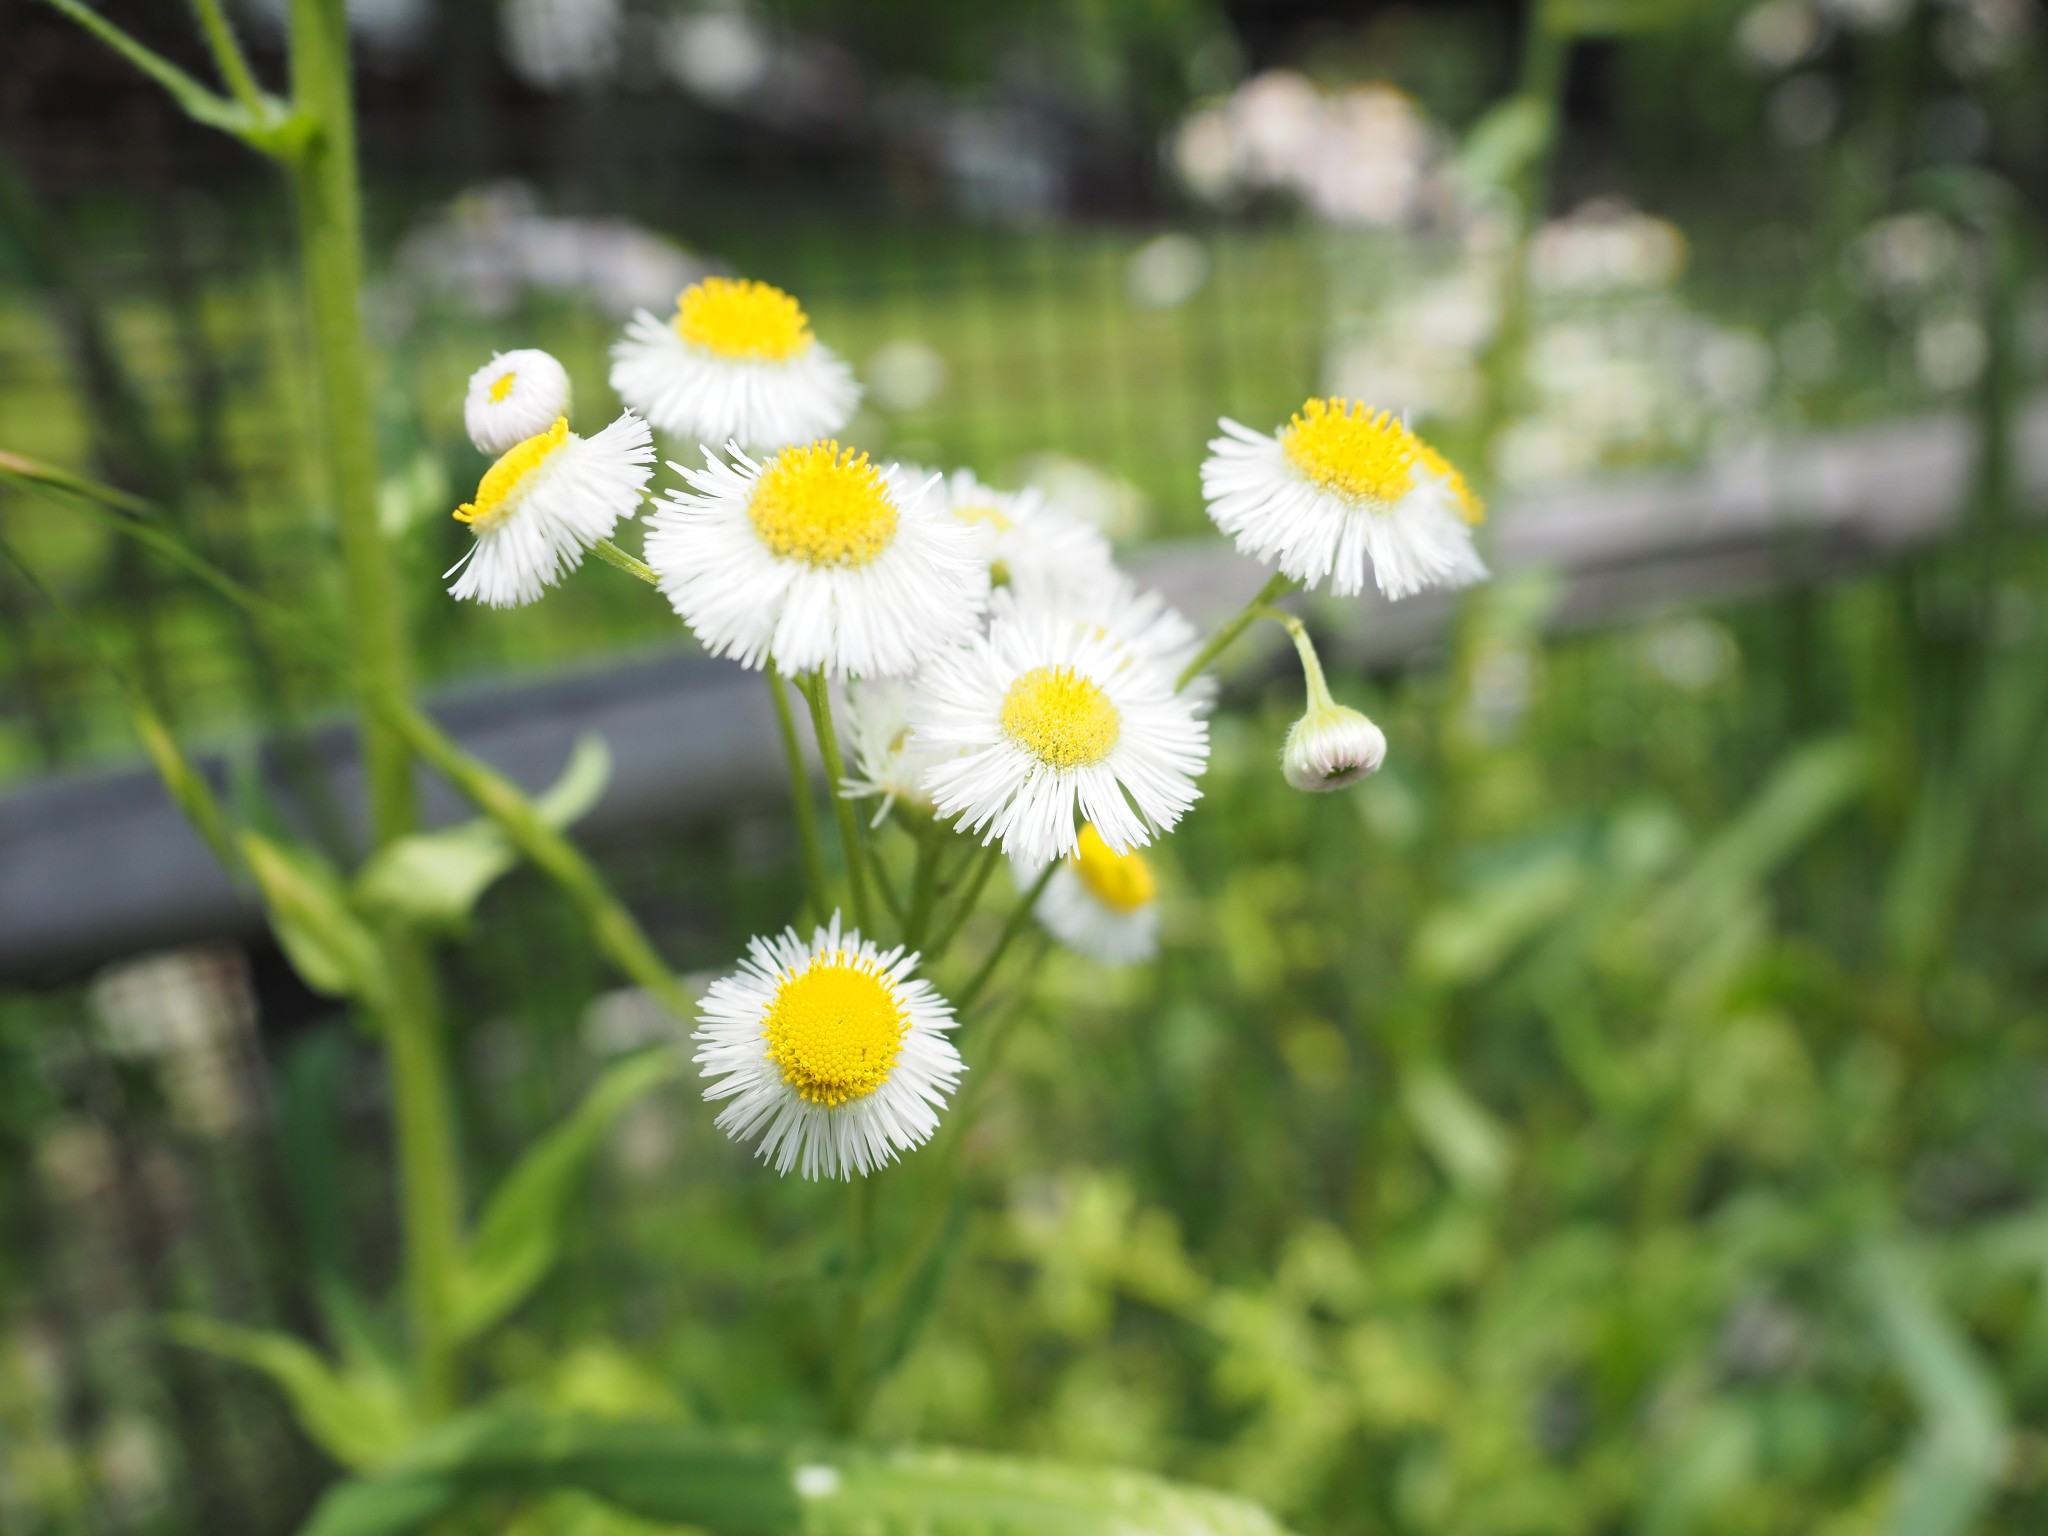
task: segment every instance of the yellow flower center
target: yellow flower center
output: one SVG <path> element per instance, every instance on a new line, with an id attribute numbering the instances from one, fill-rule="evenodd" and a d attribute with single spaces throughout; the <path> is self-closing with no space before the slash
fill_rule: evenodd
<path id="1" fill-rule="evenodd" d="M 1418 464 L 1425 473 L 1443 480 L 1451 494 L 1461 518 L 1469 525 L 1475 526 L 1485 521 L 1485 504 L 1476 495 L 1460 472 L 1434 448 L 1417 439 Z"/>
<path id="2" fill-rule="evenodd" d="M 1120 714 L 1100 685 L 1066 665 L 1037 668 L 1020 676 L 1008 689 L 1001 710 L 1001 725 L 1008 736 L 1046 765 L 1063 769 L 1087 766 L 1103 761 L 1116 746 L 1120 733 Z"/>
<path id="3" fill-rule="evenodd" d="M 960 521 L 973 525 L 987 525 L 998 533 L 1007 532 L 1014 526 L 1012 519 L 995 506 L 982 504 L 954 507 L 954 514 Z"/>
<path id="4" fill-rule="evenodd" d="M 1106 843 L 1092 823 L 1085 824 L 1079 833 L 1077 851 L 1068 861 L 1091 894 L 1104 905 L 1119 913 L 1130 913 L 1149 905 L 1156 897 L 1156 879 L 1147 861 L 1136 849 L 1120 855 Z"/>
<path id="5" fill-rule="evenodd" d="M 866 457 L 829 440 L 783 450 L 770 460 L 757 482 L 747 508 L 758 537 L 779 557 L 803 561 L 814 567 L 859 567 L 872 561 L 889 547 L 897 528 L 898 512 L 883 476 Z"/>
<path id="6" fill-rule="evenodd" d="M 527 491 L 526 479 L 551 455 L 565 443 L 569 435 L 567 417 L 558 417 L 550 428 L 516 444 L 492 464 L 481 479 L 475 500 L 455 510 L 453 517 L 478 531 L 491 526 L 515 510 Z"/>
<path id="7" fill-rule="evenodd" d="M 808 1102 L 834 1108 L 873 1092 L 887 1081 L 899 1056 L 909 1022 L 907 1013 L 871 962 L 842 949 L 814 959 L 808 969 L 782 982 L 767 1014 L 764 1031 L 767 1057 L 781 1069 L 784 1081 Z"/>
<path id="8" fill-rule="evenodd" d="M 1305 478 L 1350 500 L 1386 508 L 1411 491 L 1421 444 L 1407 428 L 1385 411 L 1377 411 L 1340 399 L 1310 399 L 1278 436 L 1287 458 Z"/>
<path id="9" fill-rule="evenodd" d="M 501 403 L 508 398 L 514 387 L 516 379 L 516 370 L 508 370 L 491 384 L 488 395 L 493 403 Z"/>
<path id="10" fill-rule="evenodd" d="M 789 293 L 757 280 L 709 277 L 685 290 L 679 297 L 672 325 L 685 343 L 724 358 L 783 362 L 807 350 L 814 341 L 804 309 Z"/>

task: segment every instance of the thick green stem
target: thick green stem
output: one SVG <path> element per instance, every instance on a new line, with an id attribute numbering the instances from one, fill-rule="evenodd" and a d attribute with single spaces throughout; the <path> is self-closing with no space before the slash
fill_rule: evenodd
<path id="1" fill-rule="evenodd" d="M 1048 864 L 1021 898 L 983 964 L 955 1001 L 956 1012 L 964 1018 L 996 972 L 998 966 L 1013 943 L 1029 922 L 1046 887 L 1061 861 L 1055 860 Z"/>
<path id="2" fill-rule="evenodd" d="M 873 934 L 867 898 L 867 873 L 859 818 L 851 801 L 843 793 L 844 766 L 831 711 L 828 687 L 823 671 L 811 673 L 800 682 L 808 702 L 843 849 L 849 892 L 849 902 L 855 925 L 865 937 Z"/>
<path id="3" fill-rule="evenodd" d="M 820 925 L 828 919 L 832 906 L 807 766 L 803 757 L 783 677 L 770 663 L 766 675 L 791 780 L 792 811 L 802 853 L 814 919 Z"/>
<path id="4" fill-rule="evenodd" d="M 379 846 L 412 831 L 417 820 L 411 751 L 389 716 L 406 702 L 411 682 L 407 639 L 397 588 L 379 525 L 376 498 L 378 474 L 367 344 L 360 310 L 364 259 L 345 0 L 290 0 L 290 65 L 296 107 L 309 126 L 306 140 L 287 161 L 296 199 L 326 494 L 338 529 L 362 724 L 371 826 Z M 455 1138 L 430 959 L 418 936 L 393 925 L 381 935 L 392 980 L 390 1010 L 385 1018 L 405 1243 L 405 1286 L 423 1407 L 432 1416 L 455 1405 L 459 1370 L 446 1314 L 462 1241 Z"/>
<path id="5" fill-rule="evenodd" d="M 1218 629 L 1176 680 L 1176 691 L 1184 690 L 1252 624 L 1266 606 L 1296 586 L 1294 579 L 1282 573 L 1275 573 L 1242 610 Z"/>

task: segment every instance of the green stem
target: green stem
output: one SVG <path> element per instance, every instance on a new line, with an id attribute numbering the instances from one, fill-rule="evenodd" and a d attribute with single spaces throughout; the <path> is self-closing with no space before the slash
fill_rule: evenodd
<path id="1" fill-rule="evenodd" d="M 864 1408 L 869 1375 L 865 1331 L 864 1292 L 874 1253 L 875 1174 L 851 1179 L 848 1194 L 848 1265 L 843 1281 L 838 1320 L 833 1388 L 832 1427 L 835 1434 L 850 1437 L 856 1430 Z"/>
<path id="2" fill-rule="evenodd" d="M 1274 607 L 1262 607 L 1255 616 L 1270 620 L 1287 631 L 1295 646 L 1303 668 L 1308 702 L 1311 708 L 1319 704 L 1327 705 L 1333 701 L 1318 654 L 1303 622 L 1295 615 Z"/>
<path id="3" fill-rule="evenodd" d="M 1055 859 L 1045 867 L 1014 909 L 996 943 L 973 978 L 955 1000 L 955 1013 L 963 1019 L 994 975 L 999 964 L 1013 942 L 1029 922 L 1046 887 L 1061 861 Z"/>
<path id="4" fill-rule="evenodd" d="M 918 847 L 909 914 L 904 926 L 905 943 L 912 950 L 918 949 L 929 926 L 937 894 L 940 841 L 937 821 L 923 819 L 916 830 Z"/>
<path id="5" fill-rule="evenodd" d="M 690 995 L 629 912 L 574 843 L 544 820 L 521 789 L 460 749 L 415 708 L 401 707 L 391 718 L 412 748 L 502 828 L 522 854 L 561 888 L 584 917 L 600 949 L 626 975 L 679 1019 L 688 1019 L 693 1011 Z"/>
<path id="6" fill-rule="evenodd" d="M 1243 609 L 1217 630 L 1180 675 L 1176 683 L 1176 691 L 1183 690 L 1247 629 L 1267 605 L 1296 586 L 1294 579 L 1282 573 L 1275 573 Z"/>
<path id="7" fill-rule="evenodd" d="M 390 717 L 405 708 L 411 684 L 407 635 L 376 506 L 378 471 L 367 343 L 362 320 L 363 254 L 345 0 L 290 0 L 290 67 L 295 101 L 311 132 L 286 164 L 295 189 L 319 431 L 328 497 L 337 524 L 359 696 L 371 825 L 378 846 L 412 832 L 417 816 L 411 750 Z M 423 1407 L 433 1417 L 453 1409 L 460 1369 L 446 1315 L 463 1240 L 454 1130 L 430 958 L 419 936 L 394 925 L 381 934 L 393 985 L 386 1026 L 405 1242 L 405 1285 Z"/>
<path id="8" fill-rule="evenodd" d="M 975 866 L 967 880 L 958 905 L 925 954 L 924 963 L 928 966 L 942 958 L 975 907 L 983 890 L 995 869 L 1004 860 L 1000 850 L 992 847 L 979 849 Z"/>
<path id="9" fill-rule="evenodd" d="M 824 924 L 831 913 L 832 907 L 807 767 L 803 758 L 783 676 L 771 663 L 765 671 L 791 780 L 793 817 L 798 835 L 815 923 Z"/>
<path id="10" fill-rule="evenodd" d="M 262 95 L 219 0 L 192 0 L 196 15 L 223 80 L 236 100 L 256 119 L 261 119 L 266 110 Z"/>
<path id="11" fill-rule="evenodd" d="M 801 678 L 799 684 L 807 698 L 825 772 L 828 795 L 834 808 L 845 860 L 851 910 L 855 925 L 865 937 L 874 934 L 869 917 L 865 860 L 859 818 L 851 801 L 842 792 L 844 765 L 832 716 L 827 682 L 821 670 Z"/>
<path id="12" fill-rule="evenodd" d="M 883 907 L 890 915 L 900 935 L 904 927 L 905 913 L 880 852 L 872 841 L 865 848 L 870 878 L 874 889 L 879 896 Z"/>
<path id="13" fill-rule="evenodd" d="M 600 559 L 650 585 L 659 586 L 659 576 L 649 565 L 628 553 L 609 538 L 597 541 L 592 550 Z"/>

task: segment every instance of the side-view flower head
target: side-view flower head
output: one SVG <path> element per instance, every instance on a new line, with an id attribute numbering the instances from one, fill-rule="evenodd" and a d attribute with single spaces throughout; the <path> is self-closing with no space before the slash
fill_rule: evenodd
<path id="1" fill-rule="evenodd" d="M 1104 842 L 1119 854 L 1173 825 L 1200 795 L 1194 781 L 1207 765 L 1207 728 L 1193 700 L 1175 692 L 1172 673 L 1108 635 L 1048 612 L 1000 613 L 984 634 L 932 661 L 920 680 L 912 727 L 929 749 L 946 755 L 927 771 L 926 781 L 939 814 L 1000 844 L 1012 857 L 1040 865 L 1076 851 L 1081 821 L 1092 822 Z"/>
<path id="2" fill-rule="evenodd" d="M 1106 594 L 1118 582 L 1108 542 L 1091 524 L 1055 508 L 1035 489 L 1001 493 L 985 485 L 970 470 L 960 469 L 947 478 L 940 493 L 955 518 L 976 528 L 991 566 L 991 580 L 998 588 L 1009 588 L 1028 601 L 1063 600 L 1084 603 Z"/>
<path id="3" fill-rule="evenodd" d="M 915 677 L 856 680 L 846 686 L 852 771 L 840 785 L 840 793 L 850 799 L 880 798 L 871 825 L 879 827 L 897 803 L 929 816 L 932 806 L 924 775 L 937 758 L 911 730 L 910 714 L 916 688 Z"/>
<path id="4" fill-rule="evenodd" d="M 610 535 L 620 520 L 636 515 L 655 458 L 648 426 L 629 411 L 588 440 L 571 432 L 565 415 L 511 444 L 483 474 L 475 498 L 453 513 L 473 534 L 471 548 L 444 576 L 456 578 L 448 590 L 455 597 L 502 608 L 530 603 L 580 563 L 588 548 Z M 510 429 L 504 416 L 487 421 L 494 442 Z M 498 377 L 515 379 L 500 404 L 509 404 L 519 388 L 515 372 L 500 371 Z M 544 376 L 538 364 L 519 365 Z M 510 356 L 547 358 L 538 352 Z"/>
<path id="5" fill-rule="evenodd" d="M 1108 966 L 1143 964 L 1156 956 L 1159 944 L 1158 880 L 1146 855 L 1135 848 L 1121 854 L 1109 847 L 1091 823 L 1081 827 L 1075 852 L 1060 861 L 1049 877 L 1034 912 L 1047 931 L 1064 946 Z M 1043 873 L 1043 864 L 1013 863 L 1018 888 L 1028 891 Z"/>
<path id="6" fill-rule="evenodd" d="M 1334 791 L 1375 773 L 1384 762 L 1388 745 L 1383 731 L 1366 715 L 1328 699 L 1312 699 L 1308 708 L 1290 729 L 1282 750 L 1282 773 L 1288 783 L 1296 789 L 1312 792 Z"/>
<path id="7" fill-rule="evenodd" d="M 737 1142 L 759 1141 L 758 1155 L 783 1174 L 847 1179 L 868 1173 L 928 1141 L 965 1068 L 947 1033 L 956 1024 L 950 1005 L 914 971 L 919 957 L 899 947 L 883 952 L 853 929 L 842 934 L 838 912 L 806 942 L 793 927 L 774 938 L 755 937 L 737 971 L 711 984 L 701 1003 L 695 1060 L 706 1080 L 706 1100 L 730 1100 L 715 1123 Z"/>
<path id="8" fill-rule="evenodd" d="M 972 531 L 934 504 L 926 486 L 910 484 L 896 471 L 829 440 L 787 449 L 758 461 L 734 446 L 730 462 L 707 453 L 702 471 L 674 465 L 690 489 L 672 491 L 650 516 L 645 555 L 673 606 L 709 651 L 758 669 L 772 663 L 787 674 L 822 668 L 835 677 L 901 676 L 970 630 L 986 606 L 989 577 Z"/>
<path id="9" fill-rule="evenodd" d="M 1364 589 L 1368 560 L 1381 593 L 1394 600 L 1433 586 L 1462 587 L 1488 574 L 1473 545 L 1471 528 L 1484 517 L 1482 507 L 1457 471 L 1394 416 L 1341 399 L 1312 399 L 1276 434 L 1259 433 L 1225 417 L 1200 473 L 1212 520 L 1246 552 L 1313 588 L 1328 579 L 1336 595 L 1352 595 Z"/>
<path id="10" fill-rule="evenodd" d="M 470 377 L 464 404 L 465 428 L 479 451 L 498 456 L 570 414 L 571 382 L 563 365 L 549 353 L 538 349 L 520 349 L 496 355 Z"/>
<path id="11" fill-rule="evenodd" d="M 834 433 L 845 427 L 859 401 L 860 387 L 850 367 L 814 337 L 804 308 L 789 293 L 757 280 L 709 277 L 681 292 L 674 317 L 666 322 L 639 310 L 614 348 L 610 382 L 623 400 L 659 430 L 689 442 L 772 449 Z"/>

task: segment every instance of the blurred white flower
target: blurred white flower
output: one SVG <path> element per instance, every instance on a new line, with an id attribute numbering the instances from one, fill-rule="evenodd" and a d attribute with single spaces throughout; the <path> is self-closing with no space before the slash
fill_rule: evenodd
<path id="1" fill-rule="evenodd" d="M 1041 492 L 1052 507 L 1095 528 L 1112 541 L 1130 540 L 1143 530 L 1148 510 L 1145 494 L 1130 482 L 1078 459 L 1055 454 L 1038 454 L 1025 461 L 1023 479 L 1027 485 Z"/>
<path id="2" fill-rule="evenodd" d="M 1763 71 L 1776 72 L 1788 69 L 1813 54 L 1826 36 L 1822 20 L 1809 0 L 1766 0 L 1747 11 L 1738 23 L 1735 36 L 1738 55 Z"/>
<path id="3" fill-rule="evenodd" d="M 729 106 L 752 94 L 768 77 L 774 58 L 773 40 L 760 20 L 747 11 L 729 6 L 676 12 L 667 18 L 660 32 L 660 60 L 665 71 L 689 93 L 716 106 Z"/>
<path id="4" fill-rule="evenodd" d="M 524 440 L 548 429 L 557 417 L 568 415 L 571 398 L 571 382 L 561 363 L 546 351 L 528 348 L 494 355 L 491 361 L 475 371 L 468 384 L 464 406 L 466 428 L 477 450 L 494 456 L 503 454 Z"/>
<path id="5" fill-rule="evenodd" d="M 1132 302 L 1144 308 L 1161 309 L 1176 307 L 1192 297 L 1208 278 L 1209 264 L 1208 252 L 1200 241 L 1186 234 L 1172 233 L 1157 236 L 1134 251 L 1126 265 L 1126 287 Z"/>
<path id="6" fill-rule="evenodd" d="M 1834 130 L 1840 111 L 1839 92 L 1831 79 L 1819 72 L 1807 72 L 1787 78 L 1772 91 L 1767 106 L 1767 117 L 1774 136 L 1790 148 L 1810 148 L 1824 142 Z"/>
<path id="7" fill-rule="evenodd" d="M 1596 200 L 1542 226 L 1531 240 L 1528 269 L 1532 286 L 1549 294 L 1583 294 L 1625 289 L 1669 288 L 1683 271 L 1687 254 L 1684 236 L 1667 221 L 1647 216 L 1613 200 Z"/>
<path id="8" fill-rule="evenodd" d="M 1989 358 L 1989 344 L 1981 323 L 1970 314 L 1951 314 L 1927 320 L 1917 331 L 1914 341 L 1914 359 L 1921 378 L 1933 390 L 1946 392 L 1964 389 L 1979 378 Z"/>
<path id="9" fill-rule="evenodd" d="M 1147 856 L 1135 848 L 1118 854 L 1088 823 L 1081 828 L 1076 851 L 1062 860 L 1049 878 L 1033 912 L 1047 931 L 1063 945 L 1107 966 L 1128 966 L 1151 960 L 1158 951 L 1159 919 L 1156 879 Z M 1045 864 L 1012 861 L 1019 890 L 1028 892 L 1044 873 Z"/>
<path id="10" fill-rule="evenodd" d="M 1436 150 L 1435 136 L 1417 105 L 1407 95 L 1384 85 L 1366 85 L 1346 91 L 1327 103 L 1314 144 L 1292 179 L 1312 209 L 1325 220 L 1334 224 L 1384 228 L 1403 225 L 1417 212 L 1426 188 L 1426 173 Z"/>
<path id="11" fill-rule="evenodd" d="M 1194 112 L 1179 125 L 1172 138 L 1169 152 L 1173 167 L 1183 184 L 1197 197 L 1212 204 L 1225 201 L 1238 185 L 1242 170 L 1239 141 L 1229 110 L 1211 106 Z"/>
<path id="12" fill-rule="evenodd" d="M 619 63 L 619 38 L 624 14 L 619 0 L 502 0 L 499 15 L 501 49 L 513 71 L 529 84 L 550 91 L 598 85 L 611 77 Z"/>
<path id="13" fill-rule="evenodd" d="M 1913 8 L 1915 0 L 1818 0 L 1821 11 L 1847 28 L 1868 32 L 1884 32 L 1893 30 L 1901 24 Z"/>
<path id="14" fill-rule="evenodd" d="M 1227 110 L 1237 141 L 1245 177 L 1256 185 L 1285 186 L 1297 184 L 1322 128 L 1323 98 L 1313 82 L 1293 70 L 1272 69 L 1255 76 L 1235 91 Z"/>
<path id="15" fill-rule="evenodd" d="M 1732 638 L 1723 626 L 1703 618 L 1676 619 L 1656 626 L 1644 637 L 1642 655 L 1651 672 L 1686 692 L 1703 692 L 1728 675 L 1736 663 L 1736 647 Z"/>
<path id="16" fill-rule="evenodd" d="M 943 356 L 927 344 L 911 338 L 899 338 L 883 344 L 870 357 L 863 374 L 875 401 L 889 410 L 902 412 L 920 410 L 935 401 L 947 386 L 949 370 Z"/>
<path id="17" fill-rule="evenodd" d="M 1834 326 L 1820 314 L 1805 314 L 1788 323 L 1780 332 L 1778 338 L 1779 364 L 1786 378 L 1795 384 L 1809 385 L 1821 382 L 1832 376 L 1837 365 L 1839 349 Z"/>
<path id="18" fill-rule="evenodd" d="M 1946 221 L 1929 213 L 1907 212 L 1881 219 L 1864 232 L 1850 249 L 1851 269 L 1867 290 L 1885 296 L 1913 295 L 1931 288 L 1949 276 L 1959 262 L 1960 246 L 1954 230 Z"/>

